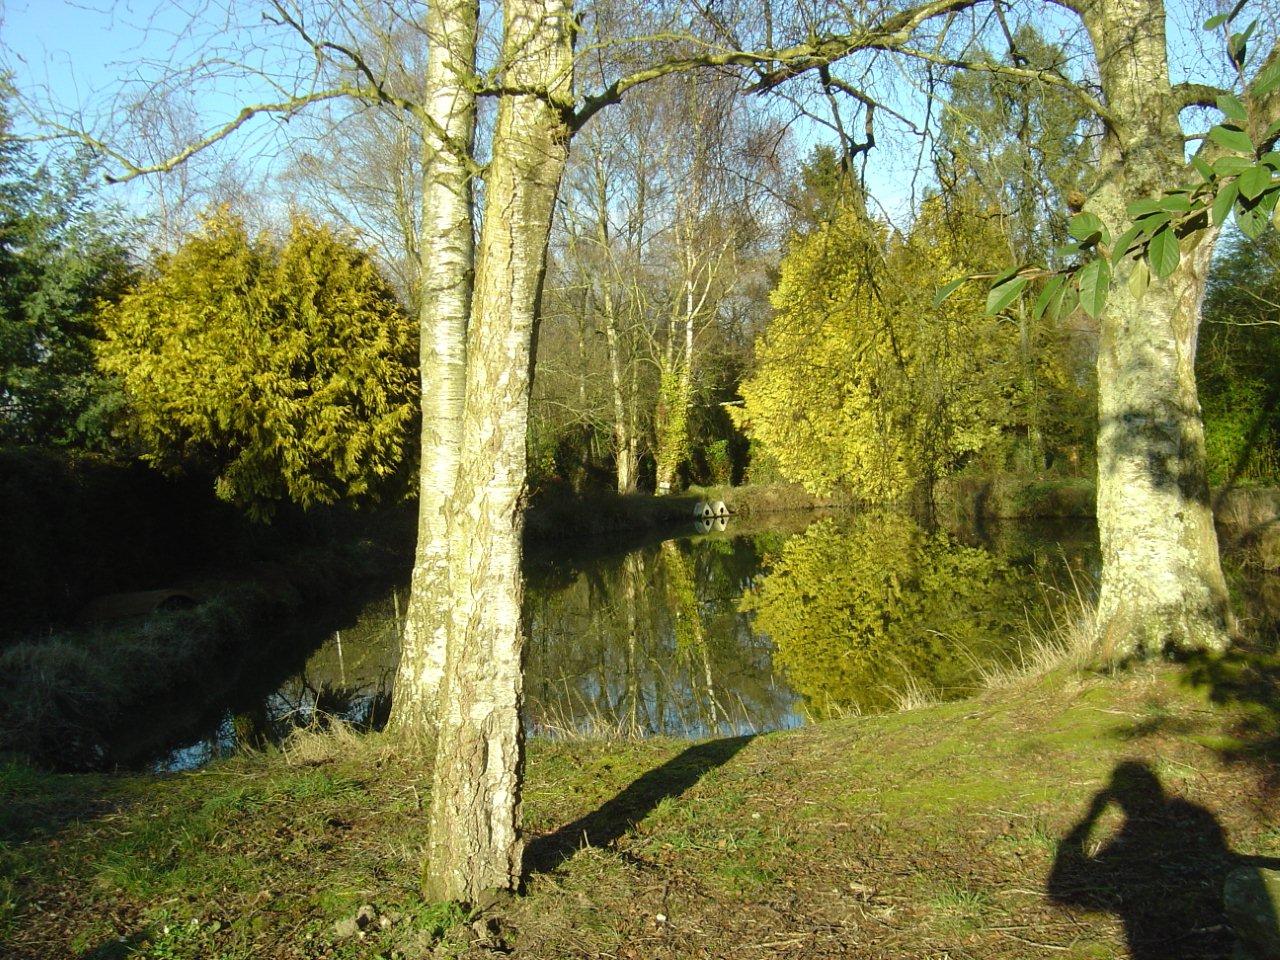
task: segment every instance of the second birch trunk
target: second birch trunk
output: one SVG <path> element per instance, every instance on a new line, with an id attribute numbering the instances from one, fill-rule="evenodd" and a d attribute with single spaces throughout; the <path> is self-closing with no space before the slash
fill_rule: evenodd
<path id="1" fill-rule="evenodd" d="M 572 8 L 566 0 L 508 0 L 504 5 L 504 92 L 498 106 L 471 316 L 460 470 L 450 520 L 453 615 L 441 696 L 425 890 L 431 899 L 473 902 L 487 891 L 517 889 L 521 877 L 520 796 L 523 764 L 522 703 L 521 535 L 523 530 L 529 388 L 536 330 L 553 209 L 569 146 L 567 119 L 572 106 Z"/>

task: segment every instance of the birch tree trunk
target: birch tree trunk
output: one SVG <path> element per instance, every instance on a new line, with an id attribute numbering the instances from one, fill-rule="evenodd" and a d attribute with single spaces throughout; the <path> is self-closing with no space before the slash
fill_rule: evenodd
<path id="1" fill-rule="evenodd" d="M 611 295 L 606 289 L 604 308 L 605 331 L 610 374 L 611 396 L 612 400 L 616 490 L 621 494 L 634 492 L 636 485 L 636 466 L 634 452 L 634 443 L 625 404 L 621 348 L 617 317 Z"/>
<path id="2" fill-rule="evenodd" d="M 1227 642 L 1232 623 L 1208 493 L 1204 438 L 1194 373 L 1200 311 L 1215 235 L 1211 227 L 1182 240 L 1183 260 L 1174 276 L 1153 283 L 1141 299 L 1129 290 L 1130 260 L 1116 274 L 1102 320 L 1099 349 L 1098 520 L 1103 562 L 1097 626 L 1104 654 L 1115 659 L 1156 656 L 1171 650 L 1221 649 Z M 1107 106 L 1114 115 L 1104 134 L 1099 185 L 1086 205 L 1117 235 L 1126 221 L 1125 205 L 1177 186 L 1184 175 L 1183 137 L 1168 70 L 1164 7 L 1160 0 L 1095 0 L 1081 9 L 1095 47 Z"/>
<path id="3" fill-rule="evenodd" d="M 443 0 L 428 5 L 426 30 L 429 43 L 427 121 L 424 125 L 424 179 L 421 251 L 421 363 L 422 423 L 418 534 L 410 597 L 401 643 L 401 655 L 393 691 L 391 725 L 411 738 L 422 739 L 434 730 L 452 603 L 449 581 L 449 545 L 446 509 L 455 488 L 463 412 L 467 321 L 471 307 L 473 272 L 473 202 L 470 165 L 475 129 L 475 96 L 471 83 L 475 70 L 479 0 Z"/>
<path id="4" fill-rule="evenodd" d="M 515 890 L 521 878 L 520 795 L 524 744 L 520 716 L 522 694 L 521 551 L 530 375 L 552 213 L 568 150 L 573 74 L 571 0 L 508 0 L 504 3 L 503 80 L 486 187 L 486 210 L 481 234 L 469 335 L 461 462 L 450 519 L 451 575 L 454 609 L 441 694 L 425 892 L 430 899 L 473 902 L 488 890 Z"/>

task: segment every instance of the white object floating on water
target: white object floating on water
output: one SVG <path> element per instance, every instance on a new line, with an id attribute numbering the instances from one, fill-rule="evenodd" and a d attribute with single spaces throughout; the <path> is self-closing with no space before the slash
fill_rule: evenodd
<path id="1" fill-rule="evenodd" d="M 699 500 L 694 507 L 693 516 L 697 519 L 711 519 L 716 515 L 712 504 Z"/>
<path id="2" fill-rule="evenodd" d="M 729 517 L 729 510 L 723 501 L 718 500 L 713 502 L 710 506 L 712 513 L 715 517 Z"/>

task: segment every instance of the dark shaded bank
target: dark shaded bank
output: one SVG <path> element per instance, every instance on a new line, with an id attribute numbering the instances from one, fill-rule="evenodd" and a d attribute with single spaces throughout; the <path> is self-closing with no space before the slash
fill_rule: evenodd
<path id="1" fill-rule="evenodd" d="M 994 476 L 978 476 L 962 474 L 948 479 L 939 484 L 938 497 L 940 509 L 972 520 L 1080 518 L 1093 517 L 1096 511 L 1096 483 L 1091 477 L 1030 478 L 1011 474 L 998 474 Z"/>
<path id="2" fill-rule="evenodd" d="M 961 474 L 940 483 L 938 493 L 939 505 L 972 520 L 999 519 L 1093 518 L 1096 512 L 1096 484 L 1093 477 L 1051 477 L 1031 478 L 1010 474 L 983 476 Z M 1240 537 L 1258 536 L 1264 529 L 1280 525 L 1280 488 L 1250 487 L 1221 487 L 1211 493 L 1216 521 Z"/>
<path id="3" fill-rule="evenodd" d="M 55 768 L 75 770 L 137 768 L 162 757 L 174 744 L 198 738 L 216 727 L 225 715 L 251 714 L 286 678 L 297 673 L 311 653 L 335 630 L 350 627 L 363 607 L 397 580 L 403 567 L 401 553 L 383 551 L 366 541 L 302 550 L 290 562 L 259 571 L 259 579 L 208 583 L 209 598 L 189 609 L 161 610 L 142 617 L 77 627 L 10 644 L 0 652 L 0 751 L 19 752 Z"/>
<path id="4" fill-rule="evenodd" d="M 650 532 L 690 523 L 696 503 L 723 501 L 732 513 L 740 518 L 785 512 L 848 508 L 853 502 L 839 495 L 821 496 L 811 494 L 798 485 L 773 484 L 730 487 L 695 488 L 665 497 L 639 493 L 622 495 L 606 491 L 595 491 L 577 494 L 567 488 L 551 487 L 532 497 L 526 519 L 526 538 L 534 542 L 603 536 L 619 532 L 630 534 Z"/>
<path id="5" fill-rule="evenodd" d="M 61 769 L 104 769 L 145 765 L 174 743 L 216 727 L 227 704 L 252 706 L 295 671 L 333 629 L 345 627 L 366 602 L 402 577 L 412 555 L 414 523 L 412 504 L 374 510 L 330 509 L 282 512 L 273 525 L 252 524 L 196 482 L 166 480 L 147 468 L 43 451 L 0 449 L 0 540 L 6 548 L 0 552 L 0 749 L 19 752 Z"/>
<path id="6" fill-rule="evenodd" d="M 308 566 L 328 553 L 339 559 L 352 549 L 370 559 L 409 563 L 415 530 L 414 505 L 405 503 L 373 507 L 280 508 L 271 524 L 253 523 L 237 509 L 214 498 L 208 479 L 167 479 L 141 463 L 121 464 L 94 456 L 37 449 L 0 447 L 0 606 L 0 644 L 62 630 L 82 622 L 89 602 L 121 592 L 173 591 L 202 600 L 223 592 L 228 582 L 306 586 Z M 318 571 L 333 588 L 334 569 Z M 115 605 L 120 613 L 135 612 L 127 602 Z"/>

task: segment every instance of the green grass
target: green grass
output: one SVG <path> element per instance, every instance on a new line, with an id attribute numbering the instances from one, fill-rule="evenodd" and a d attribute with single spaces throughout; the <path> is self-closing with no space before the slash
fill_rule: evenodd
<path id="1" fill-rule="evenodd" d="M 790 732 L 696 746 L 664 739 L 633 744 L 532 742 L 525 802 L 531 856 L 541 857 L 523 896 L 480 920 L 498 925 L 481 936 L 473 918 L 454 906 L 422 903 L 417 890 L 424 853 L 430 771 L 381 736 L 333 738 L 297 750 L 233 758 L 197 773 L 160 776 L 52 775 L 13 760 L 0 764 L 0 953 L 19 959 L 48 957 L 249 958 L 488 956 L 481 938 L 534 958 L 692 956 L 714 943 L 713 956 L 958 956 L 1020 958 L 1048 949 L 1073 957 L 1125 955 L 1125 933 L 1114 911 L 1078 908 L 1049 898 L 1045 885 L 1065 837 L 1125 761 L 1142 761 L 1171 801 L 1192 805 L 1218 824 L 1234 853 L 1280 856 L 1280 832 L 1269 813 L 1270 755 L 1219 751 L 1220 742 L 1248 737 L 1249 710 L 1214 705 L 1165 667 L 1111 678 L 1061 675 L 903 714 L 831 721 Z M 1166 901 L 1195 922 L 1190 939 L 1214 937 L 1212 890 L 1221 865 L 1194 863 L 1204 880 L 1160 894 L 1161 879 L 1118 871 L 1103 887 L 1121 899 L 1151 885 L 1153 910 Z M 387 921 L 345 938 L 337 927 L 368 903 Z M 1100 846 L 1125 820 L 1111 803 L 1095 829 Z"/>

